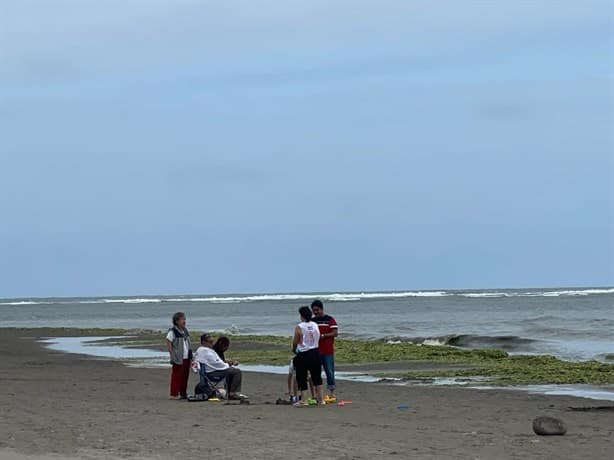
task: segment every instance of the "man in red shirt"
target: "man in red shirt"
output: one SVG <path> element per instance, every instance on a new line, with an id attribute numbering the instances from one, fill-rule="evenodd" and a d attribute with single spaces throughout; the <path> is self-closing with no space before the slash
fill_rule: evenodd
<path id="1" fill-rule="evenodd" d="M 332 316 L 325 314 L 323 304 L 320 300 L 314 300 L 311 305 L 314 316 L 312 320 L 318 324 L 320 332 L 319 351 L 323 367 L 326 374 L 327 381 L 327 385 L 330 395 L 325 400 L 328 402 L 334 402 L 336 385 L 335 378 L 334 353 L 334 343 L 335 339 L 338 335 L 338 324 Z"/>

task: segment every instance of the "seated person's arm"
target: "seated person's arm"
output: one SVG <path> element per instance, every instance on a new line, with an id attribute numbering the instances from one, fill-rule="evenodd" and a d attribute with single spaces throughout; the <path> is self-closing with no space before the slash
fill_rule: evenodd
<path id="1" fill-rule="evenodd" d="M 208 350 L 205 355 L 204 360 L 209 367 L 215 370 L 224 370 L 230 366 L 220 358 L 214 350 Z"/>

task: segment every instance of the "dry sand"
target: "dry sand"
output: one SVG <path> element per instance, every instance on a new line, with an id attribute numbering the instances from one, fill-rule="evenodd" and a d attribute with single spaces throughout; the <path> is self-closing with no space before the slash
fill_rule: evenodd
<path id="1" fill-rule="evenodd" d="M 610 403 L 566 397 L 541 396 L 509 391 L 489 391 L 444 387 L 405 387 L 363 383 L 341 382 L 340 395 L 354 403 L 344 407 L 333 406 L 303 409 L 274 405 L 275 400 L 284 394 L 285 380 L 283 376 L 247 373 L 243 392 L 250 395 L 252 405 L 225 405 L 217 403 L 193 403 L 167 400 L 168 370 L 129 368 L 118 362 L 49 351 L 36 342 L 34 333 L 0 329 L 0 460 L 88 458 L 180 458 L 309 459 L 313 458 L 358 459 L 598 459 L 614 458 L 614 411 L 584 412 L 568 411 L 569 406 L 591 406 Z M 565 419 L 570 432 L 564 437 L 538 437 L 532 433 L 531 420 L 538 415 L 550 415 Z M 398 409 L 401 404 L 409 404 L 409 410 Z M 192 376 L 190 386 L 197 382 Z"/>

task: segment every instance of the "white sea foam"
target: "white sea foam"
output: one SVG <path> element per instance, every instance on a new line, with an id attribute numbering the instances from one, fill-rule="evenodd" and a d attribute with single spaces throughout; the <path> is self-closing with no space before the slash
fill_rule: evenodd
<path id="1" fill-rule="evenodd" d="M 15 301 L 13 302 L 0 302 L 0 305 L 14 306 L 27 305 L 34 305 L 39 304 L 44 302 L 26 301 Z"/>
<path id="2" fill-rule="evenodd" d="M 436 346 L 442 346 L 447 344 L 447 340 L 443 338 L 429 338 L 422 341 L 421 344 L 425 345 Z"/>
<path id="3" fill-rule="evenodd" d="M 128 304 L 149 303 L 159 303 L 164 301 L 164 299 L 156 298 L 131 298 L 127 299 L 103 299 L 102 303 L 124 303 Z"/>
<path id="4" fill-rule="evenodd" d="M 569 290 L 551 291 L 540 293 L 536 293 L 537 295 L 550 296 L 582 296 L 600 294 L 610 294 L 614 293 L 614 288 L 607 289 L 591 289 L 573 290 Z"/>
<path id="5" fill-rule="evenodd" d="M 234 296 L 218 296 L 196 297 L 168 298 L 161 299 L 165 302 L 199 302 L 222 303 L 254 302 L 263 301 L 288 301 L 309 300 L 317 298 L 331 302 L 338 302 L 359 301 L 365 299 L 384 299 L 389 298 L 394 299 L 416 297 L 440 297 L 453 294 L 442 291 L 409 291 L 405 292 L 372 292 L 350 293 L 309 293 L 287 294 L 269 294 Z"/>
<path id="6" fill-rule="evenodd" d="M 549 297 L 572 296 L 583 296 L 605 294 L 610 294 L 614 293 L 614 288 L 605 288 L 603 289 L 595 288 L 590 289 L 564 290 L 542 291 L 501 291 L 499 292 L 493 291 L 457 293 L 462 297 L 475 298 L 487 298 L 510 297 Z M 454 293 L 449 294 L 454 295 Z"/>
<path id="7" fill-rule="evenodd" d="M 459 296 L 469 298 L 536 297 L 583 296 L 609 294 L 614 294 L 614 288 L 589 288 L 585 289 L 568 289 L 545 291 L 482 291 L 470 292 L 448 291 L 415 291 L 393 292 L 365 292 L 343 293 L 308 293 L 286 294 L 267 294 L 218 296 L 185 297 L 97 298 L 81 299 L 67 298 L 27 300 L 9 299 L 0 302 L 0 306 L 18 306 L 64 304 L 116 304 L 173 303 L 191 302 L 226 303 L 234 303 L 268 301 L 294 301 L 309 300 L 317 298 L 330 302 L 342 302 L 385 299 L 420 298 Z"/>
<path id="8" fill-rule="evenodd" d="M 514 293 L 498 292 L 478 292 L 474 293 L 465 293 L 459 294 L 460 296 L 470 298 L 487 298 L 508 297 L 513 296 Z"/>

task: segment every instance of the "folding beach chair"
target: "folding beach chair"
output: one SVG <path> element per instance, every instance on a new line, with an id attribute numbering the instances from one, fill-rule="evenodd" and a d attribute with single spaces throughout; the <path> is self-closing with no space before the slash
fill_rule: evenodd
<path id="1" fill-rule="evenodd" d="M 226 385 L 226 380 L 225 376 L 219 376 L 213 377 L 205 371 L 205 365 L 201 365 L 199 371 L 200 382 L 196 386 L 194 391 L 195 395 L 188 398 L 191 401 L 206 401 L 217 396 L 217 391 L 221 384 Z"/>

